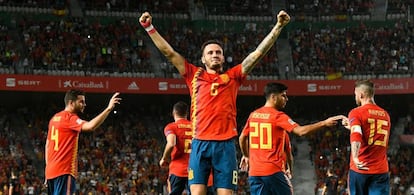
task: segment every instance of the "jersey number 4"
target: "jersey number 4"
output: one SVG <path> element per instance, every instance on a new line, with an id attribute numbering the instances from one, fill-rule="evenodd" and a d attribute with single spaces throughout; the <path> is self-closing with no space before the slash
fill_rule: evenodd
<path id="1" fill-rule="evenodd" d="M 59 132 L 57 128 L 55 129 L 54 125 L 53 127 L 52 125 L 51 134 L 51 140 L 55 141 L 54 142 L 54 150 L 57 151 L 58 151 L 59 147 Z"/>

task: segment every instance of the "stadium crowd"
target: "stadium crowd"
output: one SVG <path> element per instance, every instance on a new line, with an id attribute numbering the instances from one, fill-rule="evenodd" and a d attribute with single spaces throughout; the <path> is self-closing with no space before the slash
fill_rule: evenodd
<path id="1" fill-rule="evenodd" d="M 305 29 L 304 28 L 293 31 L 289 39 L 292 50 L 292 58 L 296 74 L 302 74 L 307 73 L 324 75 L 327 73 L 341 72 L 345 74 L 357 73 L 374 75 L 380 73 L 388 73 L 392 74 L 412 72 L 414 67 L 414 46 L 412 42 L 414 26 L 408 23 L 397 22 L 394 27 L 383 27 L 377 28 L 367 27 L 363 22 L 358 26 L 339 29 L 331 27 L 327 27 L 319 30 Z"/>
<path id="2" fill-rule="evenodd" d="M 12 47 L 19 41 L 12 40 L 7 27 L 3 27 L 1 35 L 3 42 L 1 49 L 5 54 L 1 60 L 2 68 L 17 72 L 18 66 L 26 74 L 33 74 L 35 70 L 46 72 L 53 70 L 80 72 L 84 75 L 89 75 L 99 72 L 119 73 L 128 72 L 154 73 L 156 70 L 151 64 L 151 53 L 142 35 L 142 30 L 136 24 L 132 24 L 120 19 L 118 24 L 101 24 L 97 21 L 90 22 L 79 19 L 72 19 L 57 21 L 34 21 L 26 17 L 18 22 L 27 51 L 21 52 Z M 290 32 L 289 40 L 291 48 L 292 61 L 295 75 L 326 75 L 330 73 L 340 72 L 344 74 L 367 74 L 376 77 L 380 74 L 405 74 L 410 78 L 414 69 L 413 25 L 408 23 L 396 23 L 394 27 L 369 28 L 362 23 L 357 27 L 351 27 L 339 29 L 328 27 L 318 30 L 300 28 Z M 199 62 L 199 54 L 195 48 L 208 38 L 216 38 L 223 41 L 226 51 L 226 59 L 228 68 L 240 61 L 242 56 L 252 49 L 252 45 L 262 38 L 267 31 L 266 27 L 257 27 L 254 31 L 258 32 L 259 36 L 253 36 L 252 29 L 247 29 L 241 33 L 227 32 L 219 33 L 215 32 L 197 31 L 187 28 L 178 28 L 172 23 L 165 36 L 175 46 L 178 51 L 188 51 L 184 55 L 194 62 Z M 273 47 L 269 53 L 253 71 L 253 75 L 278 75 L 280 67 L 277 47 Z M 160 67 L 165 77 L 173 77 L 174 70 L 165 60 Z M 235 41 L 231 39 L 235 36 L 240 37 Z M 26 58 L 22 55 L 27 52 Z"/>
<path id="3" fill-rule="evenodd" d="M 307 1 L 303 0 L 297 1 L 287 0 L 286 3 L 289 12 L 297 16 L 303 17 L 306 16 L 315 16 L 341 14 L 347 15 L 360 14 L 369 14 L 374 6 L 374 0 L 352 1 L 354 0 L 348 1 L 322 0 Z"/>
<path id="4" fill-rule="evenodd" d="M 163 62 L 160 68 L 153 68 L 151 58 L 159 57 L 152 52 L 143 35 L 144 31 L 139 25 L 125 18 L 117 18 L 110 22 L 105 22 L 96 18 L 77 18 L 67 17 L 56 20 L 41 20 L 28 17 L 16 17 L 16 30 L 5 25 L 1 26 L 0 33 L 1 40 L 0 51 L 5 54 L 0 60 L 2 72 L 8 72 L 29 74 L 48 73 L 52 71 L 62 71 L 74 75 L 93 75 L 100 72 L 113 73 L 129 72 L 134 73 L 156 74 L 162 76 L 173 77 L 174 70 Z M 299 28 L 288 32 L 288 38 L 291 49 L 292 67 L 295 75 L 324 75 L 335 72 L 340 72 L 344 74 L 364 74 L 375 75 L 389 73 L 405 73 L 412 74 L 414 69 L 413 24 L 399 20 L 394 26 L 386 27 L 369 27 L 361 21 L 359 26 L 342 28 L 327 26 L 323 28 Z M 232 66 L 260 40 L 269 29 L 265 26 L 260 25 L 246 26 L 243 32 L 235 32 L 230 29 L 221 32 L 193 29 L 191 25 L 177 26 L 176 22 L 162 27 L 168 29 L 165 36 L 177 50 L 181 52 L 195 63 L 199 61 L 199 55 L 194 48 L 208 38 L 217 38 L 225 44 L 227 66 Z M 278 75 L 282 66 L 279 62 L 277 47 L 273 48 L 253 72 L 253 75 L 261 76 Z M 373 1 L 348 1 L 347 5 L 333 6 L 337 1 L 316 2 L 326 6 L 327 12 L 338 13 L 343 9 L 339 7 L 356 6 L 368 12 L 372 6 Z M 136 6 L 131 2 L 130 7 L 146 10 L 156 6 L 157 1 L 144 2 Z M 390 9 L 397 7 L 405 7 L 413 3 L 408 1 L 392 1 Z M 104 1 L 87 1 L 85 7 L 97 7 L 104 6 Z M 209 1 L 196 2 L 210 8 L 216 6 Z M 121 7 L 129 1 L 108 1 Z M 16 4 L 16 2 L 3 1 L 3 5 Z M 292 9 L 292 14 L 299 13 L 301 9 Z M 158 6 L 159 9 L 171 11 L 173 9 Z M 35 5 L 42 5 L 47 3 L 39 0 Z M 253 36 L 252 31 L 256 31 L 259 36 Z M 229 6 L 236 2 L 227 2 Z M 261 1 L 264 5 L 270 2 Z M 26 6 L 31 4 L 21 2 Z M 246 7 L 252 7 L 248 2 Z M 287 5 L 294 3 L 287 1 Z M 169 5 L 168 2 L 161 5 Z M 299 5 L 308 6 L 304 3 Z M 169 1 L 174 4 L 178 2 Z M 232 39 L 238 37 L 236 41 Z"/>

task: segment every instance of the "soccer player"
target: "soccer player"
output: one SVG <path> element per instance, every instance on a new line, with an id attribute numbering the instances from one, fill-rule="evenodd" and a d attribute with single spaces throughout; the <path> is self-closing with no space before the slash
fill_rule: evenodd
<path id="1" fill-rule="evenodd" d="M 321 195 L 337 195 L 338 193 L 338 178 L 333 172 L 333 168 L 331 167 L 330 166 L 327 170 L 326 175 L 327 177 L 325 178 L 323 190 Z"/>
<path id="2" fill-rule="evenodd" d="M 387 152 L 391 126 L 390 116 L 387 111 L 376 104 L 374 100 L 374 83 L 368 80 L 356 81 L 354 93 L 357 107 L 351 110 L 348 115 L 348 119 L 344 125 L 350 130 L 350 140 L 351 148 L 349 178 L 349 187 L 350 195 L 363 194 L 372 194 L 376 195 L 389 194 L 390 189 L 389 176 L 389 170 Z"/>
<path id="3" fill-rule="evenodd" d="M 48 194 L 53 195 L 74 194 L 76 190 L 75 180 L 78 174 L 78 142 L 80 131 L 92 131 L 101 125 L 116 105 L 120 103 L 121 99 L 118 97 L 119 93 L 115 93 L 111 98 L 107 107 L 103 111 L 90 121 L 84 121 L 77 115 L 83 113 L 86 106 L 85 94 L 82 90 L 72 89 L 67 91 L 64 98 L 65 106 L 64 110 L 57 113 L 53 116 L 49 122 L 47 139 L 45 149 L 45 164 L 46 162 L 45 172 L 46 182 L 48 190 Z"/>
<path id="4" fill-rule="evenodd" d="M 290 17 L 285 11 L 279 11 L 277 18 L 277 22 L 270 32 L 261 42 L 242 62 L 227 70 L 222 69 L 225 61 L 223 47 L 220 41 L 213 40 L 207 41 L 202 45 L 202 52 L 201 61 L 205 67 L 198 67 L 189 62 L 175 50 L 172 47 L 156 30 L 152 23 L 152 16 L 147 12 L 143 13 L 138 21 L 145 29 L 155 45 L 161 52 L 175 67 L 185 80 L 190 92 L 191 100 L 191 114 L 192 128 L 194 132 L 194 138 L 192 142 L 192 150 L 190 154 L 189 169 L 189 183 L 192 195 L 206 194 L 208 178 L 212 168 L 213 176 L 214 187 L 219 195 L 226 194 L 231 194 L 236 190 L 237 184 L 237 167 L 236 150 L 234 140 L 237 136 L 236 113 L 236 99 L 239 88 L 242 82 L 246 79 L 247 75 L 266 54 L 276 41 L 285 25 L 290 21 Z"/>
<path id="5" fill-rule="evenodd" d="M 187 119 L 188 113 L 188 105 L 184 102 L 180 101 L 173 105 L 173 110 L 172 114 L 175 122 L 168 123 L 164 129 L 164 134 L 166 137 L 167 142 L 162 156 L 159 162 L 160 166 L 167 166 L 169 158 L 171 160 L 169 164 L 168 190 L 170 195 L 181 195 L 184 189 L 190 189 L 187 187 L 188 179 L 188 168 L 189 154 L 191 150 L 192 131 L 191 126 L 191 122 Z"/>
<path id="6" fill-rule="evenodd" d="M 287 88 L 284 84 L 271 82 L 265 86 L 264 93 L 266 100 L 265 104 L 251 113 L 239 138 L 239 142 L 242 155 L 240 166 L 241 170 L 245 171 L 249 170 L 249 184 L 252 195 L 263 194 L 284 195 L 293 194 L 293 189 L 290 180 L 285 172 L 286 167 L 286 140 L 287 132 L 292 132 L 300 136 L 302 136 L 321 129 L 325 127 L 331 127 L 337 124 L 339 120 L 347 118 L 342 115 L 334 116 L 322 121 L 307 125 L 301 126 L 295 122 L 286 114 L 282 110 L 285 106 L 288 100 L 287 93 Z"/>

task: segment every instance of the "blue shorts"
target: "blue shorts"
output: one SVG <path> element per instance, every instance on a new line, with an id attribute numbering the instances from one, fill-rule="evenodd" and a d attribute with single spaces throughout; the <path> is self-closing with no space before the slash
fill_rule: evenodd
<path id="1" fill-rule="evenodd" d="M 75 179 L 72 175 L 66 174 L 65 174 L 52 179 L 48 179 L 47 181 L 48 195 L 54 195 L 71 194 L 75 194 L 76 190 L 76 184 Z"/>
<path id="2" fill-rule="evenodd" d="M 250 187 L 250 191 L 252 195 L 264 195 L 268 194 L 279 195 L 292 195 L 293 193 L 293 188 L 291 183 L 287 176 L 282 172 L 277 172 L 277 173 L 267 176 L 249 176 L 248 180 L 249 182 Z"/>
<path id="3" fill-rule="evenodd" d="M 189 190 L 188 185 L 188 178 L 186 177 L 179 177 L 175 175 L 171 174 L 168 179 L 170 195 L 181 195 L 185 189 Z"/>
<path id="4" fill-rule="evenodd" d="M 364 174 L 358 173 L 352 170 L 349 170 L 349 176 L 348 180 L 349 184 L 350 195 L 364 194 L 377 195 L 388 195 L 390 191 L 390 180 L 389 173 L 379 174 Z"/>
<path id="5" fill-rule="evenodd" d="M 192 149 L 190 154 L 189 167 L 189 176 L 188 174 L 189 185 L 196 184 L 202 184 L 207 185 L 209 176 L 212 169 L 213 172 L 213 179 L 214 183 L 213 185 L 215 189 L 220 188 L 236 190 L 237 188 L 237 181 L 238 177 L 237 172 L 237 166 L 236 151 L 234 139 L 227 140 L 223 141 L 210 141 L 193 139 L 192 144 Z"/>

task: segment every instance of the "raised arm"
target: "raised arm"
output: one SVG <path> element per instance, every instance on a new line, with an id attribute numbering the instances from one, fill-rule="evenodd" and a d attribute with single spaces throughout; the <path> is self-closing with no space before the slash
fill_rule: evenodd
<path id="1" fill-rule="evenodd" d="M 114 94 L 113 95 L 110 100 L 108 105 L 101 113 L 91 120 L 82 125 L 82 131 L 92 131 L 94 130 L 102 124 L 111 112 L 115 106 L 116 104 L 120 104 L 121 98 L 120 98 L 117 96 L 121 93 L 118 92 Z"/>
<path id="2" fill-rule="evenodd" d="M 180 74 L 182 74 L 185 72 L 185 68 L 184 64 L 185 60 L 183 56 L 182 56 L 174 50 L 168 42 L 159 34 L 155 28 L 152 23 L 152 17 L 148 12 L 144 12 L 139 19 L 139 21 L 141 25 L 145 29 L 155 45 L 166 58 L 176 67 Z"/>
<path id="3" fill-rule="evenodd" d="M 289 23 L 290 19 L 290 16 L 283 10 L 278 13 L 277 20 L 278 20 L 276 24 L 272 29 L 270 33 L 266 36 L 258 46 L 255 51 L 251 53 L 243 60 L 242 65 L 242 72 L 243 74 L 247 74 L 251 72 L 251 71 L 255 66 L 258 62 L 258 61 L 262 59 L 274 44 L 279 36 L 284 26 Z"/>

